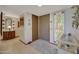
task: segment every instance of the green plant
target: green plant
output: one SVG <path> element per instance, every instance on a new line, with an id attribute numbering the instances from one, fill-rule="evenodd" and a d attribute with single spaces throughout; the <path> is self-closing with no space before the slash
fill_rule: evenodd
<path id="1" fill-rule="evenodd" d="M 76 6 L 77 9 L 76 12 L 75 12 L 73 17 L 71 18 L 75 18 L 74 19 L 72 23 L 72 27 L 76 28 L 76 30 L 79 26 L 79 6 Z"/>
<path id="2" fill-rule="evenodd" d="M 79 20 L 74 20 L 72 23 L 72 27 L 75 27 L 77 29 L 79 25 Z"/>

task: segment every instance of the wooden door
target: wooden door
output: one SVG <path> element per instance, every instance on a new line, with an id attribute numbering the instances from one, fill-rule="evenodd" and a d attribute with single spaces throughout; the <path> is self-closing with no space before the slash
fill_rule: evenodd
<path id="1" fill-rule="evenodd" d="M 32 41 L 34 41 L 38 39 L 38 16 L 32 15 Z"/>

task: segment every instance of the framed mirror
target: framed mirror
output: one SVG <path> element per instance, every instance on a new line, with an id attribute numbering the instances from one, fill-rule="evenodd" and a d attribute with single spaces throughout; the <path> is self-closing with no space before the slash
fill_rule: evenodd
<path id="1" fill-rule="evenodd" d="M 10 17 L 5 17 L 5 29 L 10 31 L 12 27 L 12 18 Z"/>

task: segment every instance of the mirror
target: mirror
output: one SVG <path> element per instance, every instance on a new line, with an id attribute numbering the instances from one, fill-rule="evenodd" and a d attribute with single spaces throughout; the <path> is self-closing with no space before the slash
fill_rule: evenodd
<path id="1" fill-rule="evenodd" d="M 10 31 L 12 27 L 12 18 L 8 17 L 6 17 L 5 20 L 5 28 Z"/>

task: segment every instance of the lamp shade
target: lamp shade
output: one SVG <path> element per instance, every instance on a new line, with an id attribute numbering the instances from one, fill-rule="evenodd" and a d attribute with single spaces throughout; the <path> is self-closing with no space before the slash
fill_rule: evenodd
<path id="1" fill-rule="evenodd" d="M 12 27 L 10 26 L 6 27 L 10 29 Z"/>

